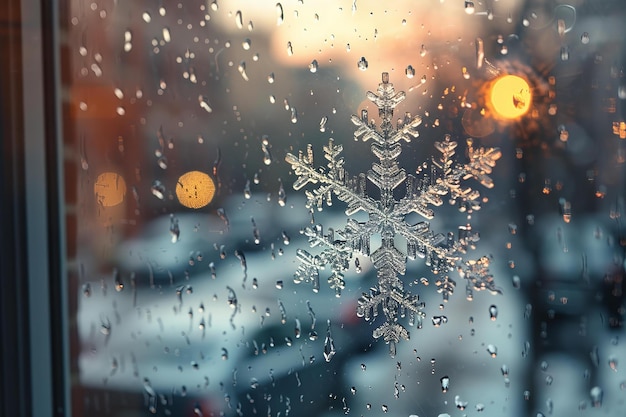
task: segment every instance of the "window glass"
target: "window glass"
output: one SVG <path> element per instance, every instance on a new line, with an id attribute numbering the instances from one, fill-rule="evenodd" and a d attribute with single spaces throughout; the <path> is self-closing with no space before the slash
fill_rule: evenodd
<path id="1" fill-rule="evenodd" d="M 237 415 L 300 416 L 365 415 L 434 416 L 621 415 L 626 411 L 623 336 L 626 232 L 623 225 L 626 147 L 626 81 L 624 73 L 624 5 L 618 1 L 396 1 L 99 1 L 71 1 L 62 13 L 63 128 L 72 415 Z"/>

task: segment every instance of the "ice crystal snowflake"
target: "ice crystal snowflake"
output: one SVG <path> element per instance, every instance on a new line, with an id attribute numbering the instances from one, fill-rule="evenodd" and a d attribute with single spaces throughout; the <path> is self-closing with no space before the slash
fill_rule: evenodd
<path id="1" fill-rule="evenodd" d="M 448 274 L 455 269 L 466 282 L 467 297 L 471 299 L 473 290 L 488 290 L 495 293 L 499 292 L 488 269 L 490 259 L 484 256 L 478 260 L 464 260 L 464 256 L 479 238 L 469 225 L 461 226 L 457 237 L 451 232 L 444 234 L 432 232 L 428 220 L 435 216 L 433 207 L 442 206 L 444 195 L 463 212 L 480 209 L 481 193 L 464 185 L 466 180 L 475 179 L 488 189 L 494 186 L 490 174 L 501 154 L 498 148 L 473 148 L 471 139 L 467 141 L 467 163 L 457 163 L 454 158 L 457 143 L 448 135 L 434 145 L 441 155 L 433 159 L 429 170 L 421 169 L 418 176 L 408 174 L 398 166 L 398 158 L 402 150 L 401 142 L 417 138 L 421 117 L 413 117 L 408 113 L 393 126 L 392 122 L 393 110 L 407 95 L 403 92 L 396 93 L 387 73 L 383 73 L 377 92 L 367 92 L 367 98 L 377 106 L 381 122 L 379 126 L 368 119 L 367 110 L 362 110 L 361 117 L 353 115 L 351 120 L 357 127 L 354 134 L 355 140 L 372 141 L 371 152 L 378 159 L 367 173 L 352 178 L 344 168 L 344 158 L 340 156 L 343 148 L 332 140 L 323 148 L 327 167 L 314 168 L 312 145 L 297 156 L 287 153 L 286 159 L 298 177 L 293 186 L 297 191 L 309 184 L 317 185 L 314 189 L 305 191 L 308 209 L 322 209 L 324 203 L 330 207 L 334 196 L 346 204 L 347 225 L 341 230 L 329 230 L 325 233 L 321 225 L 304 228 L 303 233 L 307 236 L 311 248 L 320 248 L 319 253 L 313 254 L 303 249 L 297 249 L 297 256 L 301 263 L 294 275 L 295 283 L 310 282 L 315 292 L 320 288 L 320 270 L 330 267 L 329 285 L 339 296 L 345 285 L 344 273 L 349 267 L 350 261 L 358 255 L 369 257 L 377 273 L 377 285 L 358 299 L 357 315 L 368 321 L 374 321 L 382 309 L 386 321 L 373 331 L 373 338 L 382 338 L 390 346 L 390 355 L 395 356 L 397 342 L 409 339 L 409 332 L 398 320 L 407 316 L 409 326 L 422 323 L 424 303 L 405 289 L 401 277 L 405 274 L 407 259 L 423 258 L 437 277 L 436 284 L 445 301 L 453 293 L 456 283 Z M 366 189 L 367 180 L 379 189 L 380 199 L 371 198 Z M 370 240 L 373 235 L 380 235 L 381 246 L 371 253 Z M 407 215 L 415 212 L 426 220 L 410 225 Z M 405 196 L 399 200 L 394 197 L 394 190 L 403 184 L 406 188 Z M 406 254 L 396 247 L 396 237 L 402 237 L 406 242 Z M 361 211 L 368 215 L 368 220 L 362 223 L 350 217 Z"/>

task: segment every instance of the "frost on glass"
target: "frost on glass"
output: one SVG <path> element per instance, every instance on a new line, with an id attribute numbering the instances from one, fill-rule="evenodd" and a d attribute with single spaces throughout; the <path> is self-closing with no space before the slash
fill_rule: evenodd
<path id="1" fill-rule="evenodd" d="M 367 110 L 363 110 L 360 117 L 353 115 L 351 120 L 356 127 L 354 140 L 371 141 L 371 153 L 378 159 L 367 173 L 352 177 L 344 167 L 343 147 L 332 140 L 323 148 L 326 167 L 315 168 L 312 145 L 296 156 L 288 152 L 286 159 L 298 177 L 293 186 L 297 191 L 312 183 L 315 187 L 305 191 L 307 208 L 321 210 L 324 204 L 332 205 L 333 195 L 346 204 L 347 225 L 342 229 L 325 231 L 321 223 L 305 228 L 303 232 L 312 248 L 320 248 L 317 255 L 300 248 L 297 253 L 300 264 L 294 276 L 295 283 L 310 282 L 316 292 L 320 287 L 320 271 L 330 266 L 329 284 L 338 297 L 345 286 L 344 274 L 355 255 L 360 254 L 370 258 L 377 272 L 377 285 L 358 299 L 357 315 L 367 321 L 375 320 L 382 309 L 385 321 L 373 330 L 373 338 L 382 338 L 389 345 L 391 357 L 395 356 L 397 342 L 409 339 L 409 330 L 398 321 L 408 315 L 408 326 L 421 325 L 425 304 L 405 289 L 401 276 L 405 275 L 407 259 L 421 258 L 437 277 L 436 284 L 445 301 L 453 293 L 456 283 L 449 275 L 454 269 L 466 282 L 466 293 L 470 299 L 474 290 L 487 290 L 493 293 L 500 293 L 488 269 L 489 257 L 483 257 L 477 260 L 466 260 L 465 255 L 479 238 L 469 225 L 461 226 L 457 236 L 452 232 L 435 234 L 428 221 L 436 215 L 434 208 L 442 205 L 445 196 L 462 211 L 480 210 L 480 192 L 465 183 L 472 178 L 488 189 L 494 186 L 489 175 L 501 155 L 499 148 L 474 148 L 471 140 L 467 141 L 467 163 L 455 162 L 456 143 L 449 134 L 434 144 L 439 154 L 418 177 L 407 173 L 399 164 L 398 158 L 402 151 L 402 143 L 419 137 L 418 127 L 422 118 L 407 113 L 393 125 L 393 109 L 406 98 L 405 92 L 396 92 L 387 72 L 383 74 L 376 93 L 369 91 L 366 96 L 378 109 L 380 124 L 370 121 Z M 370 243 L 373 235 L 380 235 L 381 245 L 373 251 Z M 367 213 L 368 220 L 362 223 L 351 216 L 359 212 Z M 413 224 L 406 219 L 413 212 L 425 219 Z M 404 197 L 397 199 L 394 191 L 403 185 L 405 189 Z M 396 240 L 400 236 L 406 243 L 406 248 L 398 248 Z M 379 192 L 371 193 L 367 188 L 368 180 Z"/>

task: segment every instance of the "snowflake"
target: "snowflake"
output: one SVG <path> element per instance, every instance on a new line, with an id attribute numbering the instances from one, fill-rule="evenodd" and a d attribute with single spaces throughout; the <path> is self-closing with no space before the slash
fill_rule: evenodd
<path id="1" fill-rule="evenodd" d="M 314 168 L 312 145 L 297 156 L 289 153 L 285 157 L 297 176 L 293 186 L 296 191 L 314 183 L 315 189 L 305 191 L 308 208 L 321 210 L 324 204 L 332 206 L 334 196 L 346 204 L 347 225 L 341 230 L 329 230 L 325 233 L 321 224 L 303 229 L 311 248 L 318 248 L 320 253 L 314 254 L 299 248 L 297 254 L 300 264 L 294 275 L 294 281 L 311 283 L 315 292 L 320 289 L 320 271 L 328 267 L 331 271 L 327 281 L 338 297 L 345 286 L 344 273 L 350 267 L 350 261 L 358 255 L 369 257 L 377 273 L 377 285 L 358 299 L 357 315 L 368 321 L 374 321 L 382 309 L 386 321 L 373 330 L 373 338 L 382 338 L 390 346 L 390 355 L 395 356 L 397 342 L 409 339 L 409 332 L 398 320 L 407 316 L 409 326 L 422 324 L 424 303 L 405 289 L 401 278 L 406 272 L 407 259 L 423 258 L 426 264 L 437 276 L 436 287 L 446 301 L 453 292 L 456 284 L 448 275 L 455 269 L 467 283 L 466 291 L 468 299 L 472 298 L 473 290 L 488 290 L 494 293 L 500 292 L 488 271 L 489 257 L 466 261 L 463 257 L 469 249 L 473 249 L 478 236 L 469 225 L 459 227 L 458 238 L 451 232 L 444 234 L 432 232 L 428 220 L 435 216 L 433 207 L 442 206 L 444 195 L 462 211 L 471 212 L 480 208 L 481 193 L 464 185 L 465 181 L 473 178 L 489 189 L 494 185 L 489 175 L 502 153 L 496 148 L 473 148 L 471 139 L 467 141 L 467 163 L 457 163 L 454 158 L 457 143 L 447 134 L 443 141 L 434 143 L 441 156 L 424 165 L 431 168 L 418 170 L 419 176 L 408 174 L 397 164 L 402 148 L 401 141 L 408 142 L 419 137 L 417 128 L 421 123 L 421 117 L 413 117 L 408 113 L 393 126 L 392 122 L 393 110 L 407 95 L 403 92 L 396 93 L 387 73 L 383 73 L 377 92 L 367 92 L 367 98 L 377 106 L 381 121 L 379 126 L 369 120 L 367 110 L 362 110 L 361 117 L 353 115 L 351 120 L 357 127 L 354 134 L 355 140 L 372 141 L 371 152 L 378 159 L 367 173 L 351 178 L 344 167 L 344 158 L 340 156 L 343 148 L 332 140 L 323 148 L 327 167 Z M 379 198 L 375 199 L 367 194 L 367 180 L 379 190 Z M 381 246 L 372 252 L 370 242 L 372 235 L 380 235 Z M 406 217 L 415 212 L 425 220 L 410 225 Z M 403 184 L 407 190 L 402 199 L 394 198 L 394 191 Z M 367 213 L 368 220 L 361 223 L 350 216 L 360 212 Z M 406 241 L 406 253 L 395 246 L 399 236 Z"/>

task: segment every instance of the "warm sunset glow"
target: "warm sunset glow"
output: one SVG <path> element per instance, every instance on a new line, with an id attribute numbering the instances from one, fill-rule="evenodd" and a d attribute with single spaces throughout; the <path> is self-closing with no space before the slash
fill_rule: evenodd
<path id="1" fill-rule="evenodd" d="M 213 199 L 215 192 L 215 185 L 213 180 L 205 173 L 198 171 L 191 171 L 182 175 L 178 180 L 176 187 L 176 194 L 179 201 L 182 205 L 189 208 L 198 209 L 208 205 Z"/>
<path id="2" fill-rule="evenodd" d="M 512 75 L 506 75 L 497 79 L 492 86 L 490 94 L 490 101 L 492 109 L 500 118 L 507 119 L 515 119 L 521 117 L 529 110 L 532 99 L 529 86 L 526 80 L 518 76 Z"/>
<path id="3" fill-rule="evenodd" d="M 110 172 L 104 172 L 98 176 L 94 186 L 94 191 L 98 204 L 105 207 L 111 207 L 122 203 L 125 197 L 127 189 L 125 181 L 123 177 L 116 173 Z"/>

